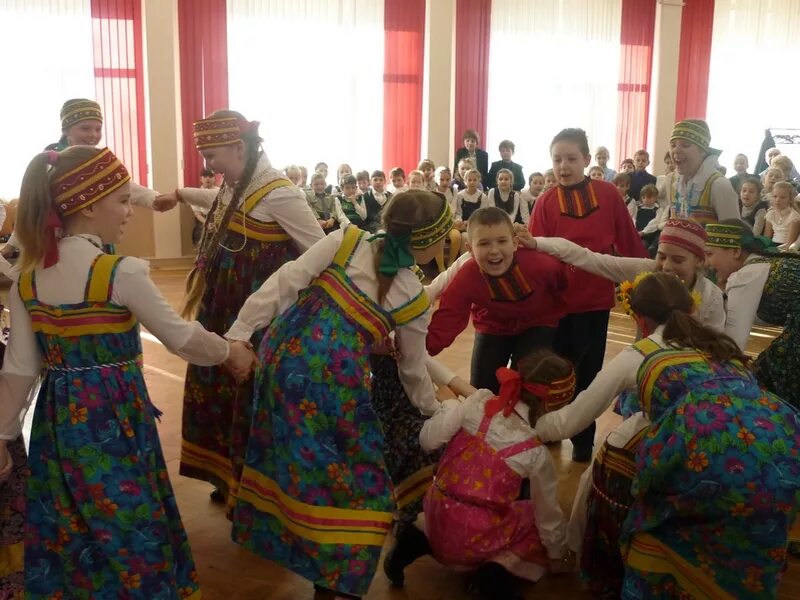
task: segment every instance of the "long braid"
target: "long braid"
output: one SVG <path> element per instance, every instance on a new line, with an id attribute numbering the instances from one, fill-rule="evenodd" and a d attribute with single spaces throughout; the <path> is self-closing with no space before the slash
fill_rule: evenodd
<path id="1" fill-rule="evenodd" d="M 242 175 L 234 189 L 230 203 L 223 208 L 221 204 L 222 188 L 215 199 L 207 220 L 207 224 L 215 222 L 217 211 L 224 210 L 221 221 L 210 237 L 208 224 L 204 227 L 199 247 L 197 261 L 187 277 L 185 289 L 186 297 L 181 313 L 184 318 L 189 319 L 195 318 L 206 289 L 205 269 L 216 258 L 222 238 L 234 213 L 238 208 L 246 189 L 250 183 L 261 154 L 257 132 L 254 139 L 245 139 L 248 150 L 247 161 Z"/>

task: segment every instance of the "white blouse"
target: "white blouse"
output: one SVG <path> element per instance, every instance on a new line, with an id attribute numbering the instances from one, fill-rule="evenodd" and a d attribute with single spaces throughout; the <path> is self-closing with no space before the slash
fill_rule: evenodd
<path id="1" fill-rule="evenodd" d="M 304 193 L 299 187 L 292 185 L 273 190 L 250 211 L 249 215 L 262 222 L 276 222 L 290 235 L 301 251 L 305 251 L 317 241 L 326 237 L 307 201 Z M 253 192 L 274 180 L 284 177 L 282 172 L 273 168 L 265 154 L 262 154 L 258 161 L 254 176 L 245 191 L 242 200 Z M 182 199 L 193 206 L 203 208 L 210 208 L 217 194 L 214 190 L 195 188 L 183 188 L 180 192 Z M 223 186 L 220 198 L 221 205 L 227 206 L 233 198 L 233 189 L 229 186 Z"/>
<path id="2" fill-rule="evenodd" d="M 520 201 L 519 208 L 523 222 L 526 227 L 529 225 L 531 214 L 536 201 L 539 196 L 533 196 L 529 187 L 520 191 Z"/>
<path id="3" fill-rule="evenodd" d="M 764 220 L 772 226 L 773 233 L 772 240 L 776 243 L 780 244 L 787 243 L 794 243 L 794 239 L 788 239 L 789 231 L 792 224 L 800 219 L 800 214 L 791 207 L 787 207 L 786 209 L 780 210 L 776 208 L 770 208 L 767 212 Z"/>
<path id="4" fill-rule="evenodd" d="M 478 190 L 473 194 L 471 194 L 465 189 L 460 191 L 456 195 L 456 212 L 454 217 L 455 221 L 463 221 L 463 212 L 462 208 L 464 203 L 478 204 L 478 208 L 489 206 L 486 195 L 482 191 Z"/>
<path id="5" fill-rule="evenodd" d="M 757 263 L 751 262 L 759 257 L 754 256 L 748 258 L 742 268 L 730 275 L 726 283 L 726 312 L 725 333 L 735 341 L 740 349 L 744 350 L 760 303 L 763 290 L 768 278 L 770 267 L 770 263 Z"/>
<path id="6" fill-rule="evenodd" d="M 558 475 L 548 448 L 542 445 L 504 459 L 506 464 L 522 477 L 530 479 L 531 500 L 533 504 L 537 529 L 550 558 L 556 559 L 563 556 L 566 548 L 566 523 L 558 499 Z M 437 412 L 425 422 L 420 433 L 420 443 L 423 449 L 428 452 L 447 444 L 462 427 L 472 435 L 476 434 L 483 418 L 486 402 L 495 396 L 490 390 L 480 389 L 463 401 L 452 399 L 445 400 Z M 521 402 L 515 406 L 516 413 L 507 418 L 500 413 L 493 417 L 484 440 L 492 447 L 498 450 L 538 435 L 538 423 L 535 428 L 528 425 L 529 411 L 528 406 Z"/>
<path id="7" fill-rule="evenodd" d="M 112 302 L 125 307 L 170 351 L 192 363 L 205 366 L 220 364 L 228 358 L 228 345 L 223 338 L 206 330 L 197 322 L 188 322 L 179 317 L 166 301 L 150 278 L 148 263 L 138 258 L 128 257 L 122 260 L 116 270 L 113 285 Z M 20 297 L 15 281 L 9 295 L 11 330 L 9 342 L 0 376 L 0 439 L 14 439 L 20 432 L 20 415 L 26 408 L 30 390 L 42 367 L 42 355 L 33 332 L 30 317 Z M 59 242 L 59 263 L 47 269 L 36 269 L 37 298 L 44 304 L 53 305 L 79 303 L 84 300 L 86 283 L 92 262 L 101 251 L 89 239 L 100 245 L 100 239 L 93 236 L 69 236 Z"/>
<path id="8" fill-rule="evenodd" d="M 520 194 L 512 189 L 506 197 L 506 202 L 508 199 L 508 195 L 514 193 L 514 199 L 512 209 L 510 213 L 508 213 L 513 222 L 520 210 Z M 493 188 L 488 191 L 486 205 L 487 206 L 497 207 L 496 198 L 499 196 L 502 201 L 502 195 L 498 188 Z"/>
<path id="9" fill-rule="evenodd" d="M 284 312 L 297 301 L 299 292 L 305 288 L 331 264 L 342 242 L 344 230 L 340 229 L 330 234 L 294 261 L 286 263 L 279 269 L 255 292 L 246 300 L 235 322 L 225 336 L 229 339 L 248 341 L 255 331 L 267 327 L 273 319 Z M 432 414 L 438 406 L 434 393 L 433 385 L 426 369 L 428 355 L 425 343 L 430 316 L 429 312 L 395 329 L 396 343 L 401 356 L 398 362 L 398 372 L 405 391 L 412 403 L 425 414 Z M 375 268 L 375 244 L 362 242 L 357 247 L 345 271 L 357 288 L 376 301 L 378 294 L 378 281 Z M 383 308 L 390 310 L 401 307 L 420 293 L 422 285 L 416 275 L 409 269 L 401 269 L 395 277 L 383 303 Z"/>
<path id="10" fill-rule="evenodd" d="M 536 429 L 541 439 L 546 442 L 568 439 L 585 429 L 607 410 L 621 392 L 637 390 L 637 376 L 639 368 L 646 357 L 631 345 L 622 351 L 597 374 L 588 388 L 582 392 L 569 404 L 556 411 L 541 416 L 537 422 Z M 656 328 L 655 332 L 648 337 L 662 348 L 664 344 L 662 335 L 664 327 L 663 325 Z"/>
<path id="11" fill-rule="evenodd" d="M 565 239 L 536 237 L 537 249 L 553 256 L 564 262 L 615 282 L 633 280 L 641 272 L 656 271 L 656 261 L 652 259 L 629 257 L 621 257 L 593 252 Z M 706 278 L 698 274 L 694 288 L 701 296 L 701 300 L 696 319 L 703 324 L 718 331 L 725 331 L 726 317 L 723 295 L 720 289 Z"/>

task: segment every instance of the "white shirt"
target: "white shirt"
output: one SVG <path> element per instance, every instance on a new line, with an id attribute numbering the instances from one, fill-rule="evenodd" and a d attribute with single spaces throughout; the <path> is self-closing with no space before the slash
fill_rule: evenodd
<path id="1" fill-rule="evenodd" d="M 292 185 L 275 189 L 262 199 L 258 203 L 248 214 L 261 222 L 277 222 L 294 241 L 301 251 L 305 251 L 317 241 L 326 237 L 306 199 L 304 192 L 298 186 Z M 259 159 L 252 179 L 242 196 L 241 202 L 254 191 L 277 179 L 285 178 L 281 172 L 272 167 L 266 155 L 262 153 Z M 215 190 L 198 188 L 185 188 L 181 190 L 181 197 L 192 206 L 210 208 L 217 194 Z M 221 190 L 220 200 L 221 206 L 227 206 L 233 198 L 233 188 L 226 185 Z"/>
<path id="2" fill-rule="evenodd" d="M 572 265 L 615 282 L 632 281 L 639 273 L 656 271 L 656 261 L 651 259 L 628 257 L 620 257 L 593 252 L 565 239 L 536 237 L 537 249 Z M 698 272 L 694 288 L 701 296 L 701 302 L 697 314 L 697 321 L 718 331 L 724 331 L 726 319 L 723 295 L 720 289 Z"/>
<path id="3" fill-rule="evenodd" d="M 623 350 L 598 373 L 588 388 L 582 392 L 569 404 L 556 411 L 545 414 L 537 422 L 536 429 L 541 439 L 546 442 L 568 439 L 585 429 L 607 410 L 621 392 L 637 390 L 637 376 L 639 368 L 646 357 L 631 345 Z M 658 327 L 648 338 L 660 346 L 663 346 L 663 325 Z"/>
<path id="4" fill-rule="evenodd" d="M 765 217 L 766 222 L 772 226 L 773 233 L 772 240 L 776 243 L 780 244 L 787 243 L 794 243 L 794 239 L 788 239 L 789 231 L 792 224 L 800 219 L 800 214 L 791 207 L 788 207 L 782 210 L 773 207 L 768 210 Z"/>
<path id="5" fill-rule="evenodd" d="M 443 193 L 437 186 L 433 191 L 442 194 L 446 199 L 454 216 L 457 209 L 456 195 L 452 187 L 448 186 Z"/>
<path id="6" fill-rule="evenodd" d="M 372 194 L 379 206 L 383 207 L 388 199 L 387 191 L 381 192 L 377 192 L 374 188 L 370 188 L 372 192 Z"/>
<path id="7" fill-rule="evenodd" d="M 455 221 L 463 221 L 463 212 L 462 208 L 464 203 L 466 202 L 474 204 L 477 203 L 479 204 L 478 208 L 489 206 L 486 195 L 482 191 L 478 190 L 473 194 L 470 194 L 466 189 L 459 191 L 456 195 L 456 212 L 454 217 Z"/>
<path id="8" fill-rule="evenodd" d="M 339 197 L 335 197 L 335 217 L 339 225 L 342 229 L 351 224 L 350 220 L 345 214 Z M 367 208 L 362 195 L 359 195 L 353 198 L 348 198 L 354 206 L 356 212 L 363 220 L 366 219 L 367 213 Z"/>
<path id="9" fill-rule="evenodd" d="M 222 363 L 228 357 L 228 346 L 223 338 L 207 331 L 197 322 L 188 322 L 179 317 L 162 296 L 149 276 L 148 262 L 129 256 L 121 261 L 114 276 L 112 302 L 127 307 L 138 320 L 172 352 L 192 363 L 208 366 Z M 41 369 L 43 359 L 33 331 L 29 314 L 22 301 L 15 281 L 9 294 L 9 308 L 11 316 L 11 334 L 0 377 L 0 439 L 14 439 L 20 432 L 20 414 L 26 407 L 30 390 Z M 47 269 L 36 269 L 37 298 L 43 303 L 53 305 L 78 303 L 84 300 L 86 283 L 92 262 L 101 251 L 89 239 L 100 245 L 100 238 L 70 236 L 59 241 L 59 263 Z"/>
<path id="10" fill-rule="evenodd" d="M 747 259 L 744 266 L 730 276 L 726 283 L 726 312 L 725 333 L 735 341 L 740 349 L 744 350 L 754 321 L 764 288 L 769 274 L 770 264 L 749 262 L 759 257 L 754 256 Z"/>
<path id="11" fill-rule="evenodd" d="M 519 211 L 520 211 L 524 224 L 528 226 L 530 221 L 530 217 L 532 213 L 532 210 L 538 197 L 539 196 L 533 196 L 529 187 L 521 190 L 520 195 Z"/>
<path id="12" fill-rule="evenodd" d="M 563 557 L 566 543 L 566 524 L 558 499 L 558 475 L 547 446 L 541 445 L 505 459 L 506 464 L 523 478 L 530 478 L 531 497 L 538 532 L 550 558 Z M 495 396 L 491 391 L 484 389 L 477 391 L 462 402 L 455 399 L 445 400 L 437 412 L 425 422 L 420 433 L 420 445 L 426 452 L 447 444 L 462 427 L 472 435 L 476 434 L 483 418 L 485 403 Z M 533 437 L 539 432 L 528 424 L 529 408 L 520 401 L 515 407 L 516 413 L 507 418 L 500 413 L 493 417 L 484 440 L 493 448 L 498 450 Z"/>
<path id="13" fill-rule="evenodd" d="M 342 241 L 344 230 L 340 229 L 330 234 L 294 261 L 286 263 L 246 300 L 237 318 L 225 337 L 238 340 L 249 340 L 254 331 L 264 328 L 296 302 L 299 292 L 308 286 L 321 273 L 330 266 Z M 424 413 L 431 414 L 438 408 L 431 380 L 426 370 L 427 354 L 425 342 L 430 315 L 429 311 L 424 315 L 396 328 L 395 333 L 400 356 L 398 370 L 401 382 L 411 402 Z M 376 245 L 362 241 L 357 247 L 345 271 L 357 288 L 377 302 L 378 286 L 375 265 L 375 255 Z M 401 307 L 420 293 L 422 286 L 416 275 L 409 269 L 401 269 L 395 277 L 383 304 L 384 308 L 388 310 Z"/>

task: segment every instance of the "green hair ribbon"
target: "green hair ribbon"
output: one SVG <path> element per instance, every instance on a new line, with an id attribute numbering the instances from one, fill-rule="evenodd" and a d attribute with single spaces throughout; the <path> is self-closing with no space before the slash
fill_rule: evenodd
<path id="1" fill-rule="evenodd" d="M 399 236 L 385 233 L 380 233 L 370 237 L 368 241 L 372 241 L 376 239 L 384 239 L 384 247 L 379 266 L 379 273 L 394 277 L 401 268 L 410 268 L 414 266 L 416 262 L 410 250 L 411 234 Z"/>

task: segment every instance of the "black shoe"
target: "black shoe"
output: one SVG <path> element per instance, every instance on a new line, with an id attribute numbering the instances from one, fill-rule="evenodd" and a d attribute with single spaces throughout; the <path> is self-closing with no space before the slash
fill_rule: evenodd
<path id="1" fill-rule="evenodd" d="M 397 524 L 394 543 L 386 555 L 383 565 L 384 572 L 393 586 L 401 588 L 404 584 L 404 569 L 411 564 L 418 558 L 431 553 L 430 545 L 424 533 L 411 523 L 401 523 Z"/>
<path id="2" fill-rule="evenodd" d="M 213 490 L 210 494 L 210 498 L 212 502 L 221 504 L 225 504 L 226 502 L 225 496 L 221 490 L 217 488 Z"/>
<path id="3" fill-rule="evenodd" d="M 523 596 L 516 590 L 515 579 L 505 568 L 498 564 L 490 562 L 479 567 L 470 577 L 466 591 L 472 596 L 480 600 L 523 600 Z"/>
<path id="4" fill-rule="evenodd" d="M 579 463 L 585 463 L 591 461 L 593 452 L 592 446 L 584 447 L 580 447 L 574 446 L 572 454 L 572 461 Z"/>

